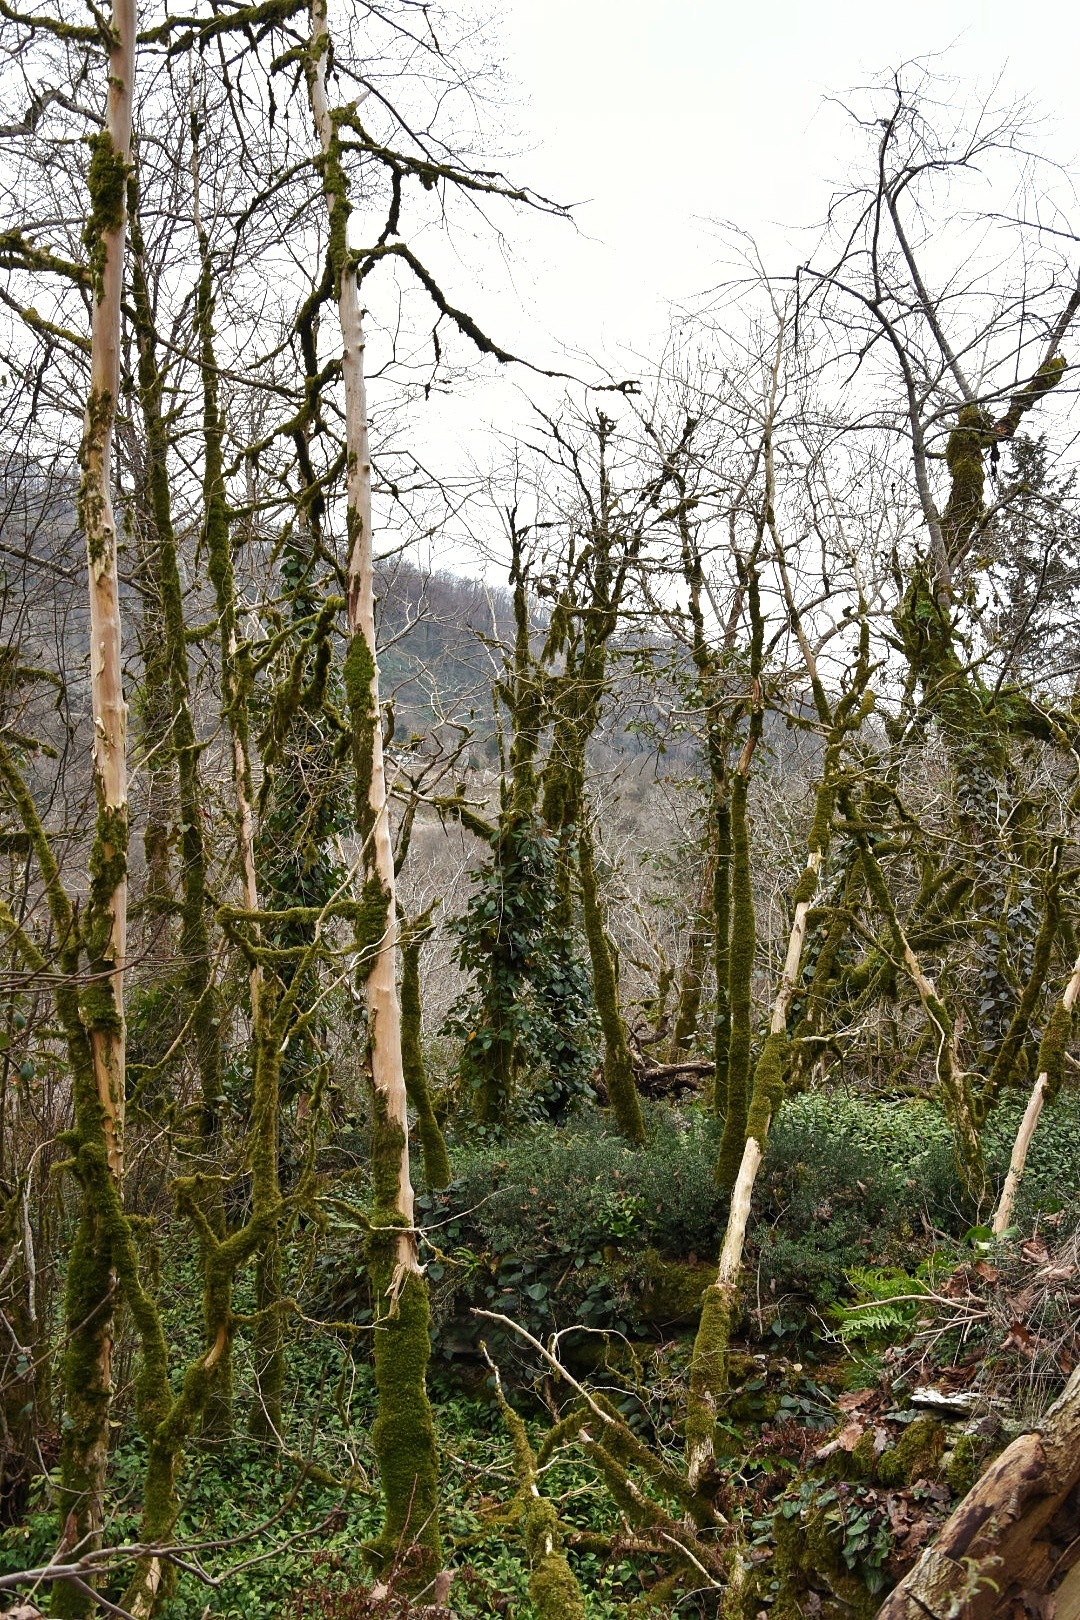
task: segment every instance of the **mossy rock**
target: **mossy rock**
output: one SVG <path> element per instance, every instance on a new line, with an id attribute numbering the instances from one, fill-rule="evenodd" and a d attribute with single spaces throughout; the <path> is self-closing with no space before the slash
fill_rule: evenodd
<path id="1" fill-rule="evenodd" d="M 740 1388 L 749 1380 L 762 1373 L 762 1364 L 752 1353 L 732 1351 L 728 1353 L 727 1364 L 728 1388 L 733 1389 Z"/>
<path id="2" fill-rule="evenodd" d="M 839 1448 L 814 1467 L 813 1472 L 823 1478 L 848 1481 L 873 1481 L 876 1475 L 877 1456 L 873 1429 L 868 1427 L 850 1451 Z M 842 1423 L 834 1433 L 844 1426 Z"/>
<path id="3" fill-rule="evenodd" d="M 876 1472 L 878 1481 L 884 1485 L 897 1486 L 909 1484 L 920 1478 L 933 1478 L 939 1473 L 945 1446 L 945 1430 L 943 1424 L 925 1414 L 910 1423 L 898 1443 L 882 1452 L 878 1460 Z"/>
<path id="4" fill-rule="evenodd" d="M 729 1395 L 723 1405 L 723 1414 L 726 1420 L 737 1423 L 764 1423 L 774 1418 L 780 1409 L 783 1396 L 783 1389 L 767 1389 L 763 1377 L 747 1379 L 743 1386 Z"/>
<path id="5" fill-rule="evenodd" d="M 979 1477 L 988 1461 L 1001 1447 L 1000 1442 L 996 1444 L 990 1436 L 973 1430 L 966 1430 L 958 1436 L 953 1447 L 944 1464 L 944 1472 L 947 1483 L 955 1496 L 962 1497 L 966 1495 Z"/>
<path id="6" fill-rule="evenodd" d="M 847 1568 L 843 1556 L 843 1529 L 830 1515 L 827 1506 L 820 1506 L 801 1516 L 788 1517 L 781 1513 L 774 1517 L 775 1554 L 760 1575 L 780 1581 L 769 1617 L 806 1615 L 806 1596 L 812 1592 L 816 1595 L 815 1613 L 823 1620 L 872 1620 L 881 1604 L 881 1593 L 872 1594 L 860 1576 Z M 756 1600 L 752 1613 L 760 1612 Z"/>
<path id="7" fill-rule="evenodd" d="M 694 1327 L 700 1321 L 703 1291 L 715 1281 L 715 1264 L 672 1260 L 661 1256 L 655 1249 L 649 1248 L 639 1258 L 638 1264 L 643 1281 L 641 1296 L 641 1313 L 646 1321 L 665 1328 Z"/>

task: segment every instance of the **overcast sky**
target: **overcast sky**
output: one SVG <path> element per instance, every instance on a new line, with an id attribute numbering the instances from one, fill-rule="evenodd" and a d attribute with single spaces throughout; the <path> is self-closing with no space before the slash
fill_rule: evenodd
<path id="1" fill-rule="evenodd" d="M 520 121 L 532 148 L 518 160 L 532 184 L 563 200 L 577 201 L 580 239 L 554 226 L 540 234 L 519 282 L 533 318 L 554 335 L 596 348 L 635 341 L 667 327 L 666 302 L 699 293 L 716 275 L 717 242 L 709 221 L 729 220 L 756 236 L 775 268 L 789 268 L 797 240 L 791 228 L 819 221 L 852 147 L 847 118 L 827 100 L 915 57 L 941 52 L 941 67 L 986 91 L 1000 74 L 1002 95 L 1032 97 L 1048 120 L 1047 145 L 1066 163 L 1080 154 L 1080 6 L 1064 0 L 904 0 L 879 6 L 851 0 L 503 0 L 508 71 L 521 87 Z"/>
<path id="2" fill-rule="evenodd" d="M 507 76 L 507 123 L 518 131 L 508 173 L 574 208 L 577 228 L 527 214 L 506 222 L 511 252 L 504 265 L 481 231 L 448 282 L 495 339 L 538 361 L 557 364 L 568 349 L 592 357 L 617 375 L 641 375 L 671 327 L 671 304 L 694 299 L 724 277 L 724 249 L 718 224 L 728 221 L 754 236 L 772 272 L 788 274 L 808 251 L 835 188 L 843 181 L 861 141 L 837 99 L 913 59 L 935 56 L 939 72 L 956 77 L 955 101 L 993 92 L 997 102 L 1028 98 L 1044 120 L 1037 147 L 1080 173 L 1080 6 L 1062 0 L 904 0 L 884 6 L 841 0 L 497 0 L 497 32 Z M 516 368 L 496 382 L 433 399 L 409 433 L 444 470 L 499 459 L 486 428 L 505 435 L 532 418 L 529 398 L 543 386 Z M 585 361 L 575 371 L 596 375 Z"/>

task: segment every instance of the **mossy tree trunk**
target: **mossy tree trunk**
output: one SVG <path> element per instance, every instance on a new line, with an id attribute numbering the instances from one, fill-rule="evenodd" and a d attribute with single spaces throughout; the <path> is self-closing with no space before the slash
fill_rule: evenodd
<path id="1" fill-rule="evenodd" d="M 764 626 L 761 612 L 756 555 L 747 566 L 747 592 L 751 619 L 750 692 L 750 716 L 745 738 L 734 773 L 730 799 L 731 857 L 730 903 L 731 929 L 727 955 L 729 1024 L 724 1101 L 724 1127 L 716 1163 L 716 1183 L 729 1192 L 733 1188 L 745 1141 L 750 1082 L 750 1056 L 753 1007 L 752 985 L 756 948 L 756 921 L 753 901 L 748 801 L 751 764 L 764 727 L 764 706 L 761 684 Z M 719 1107 L 719 1084 L 714 1077 L 714 1096 Z"/>
<path id="2" fill-rule="evenodd" d="M 423 940 L 431 930 L 429 913 L 402 930 L 402 963 L 401 1000 L 403 1068 L 408 1101 L 415 1111 L 423 1156 L 425 1180 L 429 1188 L 443 1188 L 451 1181 L 451 1169 L 445 1139 L 433 1106 L 428 1085 L 422 1045 L 422 1015 L 419 961 Z"/>
<path id="3" fill-rule="evenodd" d="M 73 1102 L 72 1163 L 83 1194 L 79 1225 L 68 1263 L 64 1435 L 61 1460 L 61 1544 L 65 1553 L 90 1550 L 100 1543 L 108 1450 L 112 1372 L 116 1215 L 121 1202 L 124 1167 L 125 1056 L 124 994 L 127 936 L 127 713 L 123 694 L 117 538 L 112 496 L 112 440 L 121 379 L 121 323 L 137 21 L 135 0 L 114 0 L 109 41 L 109 72 L 105 122 L 91 144 L 88 209 L 84 238 L 89 258 L 92 299 L 90 379 L 80 456 L 79 518 L 86 539 L 90 609 L 93 776 L 97 813 L 89 864 L 90 887 L 80 927 L 90 978 L 70 1027 Z M 94 1608 L 93 1595 L 65 1583 L 56 1592 L 56 1613 L 86 1615 Z M 77 1031 L 78 1020 L 85 1030 L 89 1051 Z"/>
<path id="4" fill-rule="evenodd" d="M 363 333 L 356 267 L 348 252 L 347 228 L 350 209 L 338 122 L 327 100 L 326 73 L 330 42 L 325 0 L 311 0 L 306 74 L 329 222 L 329 263 L 340 321 L 345 408 L 347 524 L 349 545 L 346 584 L 348 627 L 345 686 L 352 733 L 357 829 L 361 841 L 366 905 L 362 939 L 358 928 L 358 963 L 367 1006 L 367 1043 L 373 1094 L 372 1170 L 374 1185 L 371 1255 L 375 1310 L 375 1356 L 378 1410 L 373 1432 L 384 1501 L 384 1527 L 368 1550 L 378 1571 L 394 1568 L 399 1582 L 413 1593 L 429 1589 L 442 1566 L 436 1442 L 425 1380 L 430 1350 L 427 1283 L 418 1259 L 409 1153 L 407 1099 L 396 969 L 398 938 L 394 860 L 385 772 L 374 615 L 371 480 Z"/>
<path id="5" fill-rule="evenodd" d="M 247 1153 L 252 1175 L 253 1216 L 244 1231 L 224 1240 L 212 1222 L 202 1222 L 201 1245 L 205 1275 L 203 1313 L 216 1386 L 207 1421 L 216 1433 L 225 1421 L 231 1373 L 233 1279 L 238 1265 L 255 1256 L 256 1325 L 252 1336 L 257 1386 L 249 1426 L 255 1437 L 274 1441 L 281 1431 L 284 1362 L 280 1315 L 280 1189 L 278 1179 L 278 1120 L 280 1081 L 280 1003 L 259 954 L 259 894 L 255 850 L 255 812 L 249 716 L 253 681 L 250 651 L 239 635 L 229 508 L 223 468 L 224 423 L 219 402 L 214 323 L 214 275 L 209 239 L 199 212 L 197 162 L 194 168 L 195 216 L 201 263 L 194 304 L 203 395 L 203 545 L 214 590 L 218 624 L 222 714 L 230 744 L 236 839 L 243 909 L 252 920 L 253 947 L 248 952 L 251 1029 L 252 1102 Z M 186 1195 L 189 1218 L 196 1218 L 199 1200 L 207 1197 L 208 1183 L 191 1179 Z"/>
<path id="6" fill-rule="evenodd" d="M 753 1190 L 763 1160 L 770 1128 L 782 1100 L 789 1053 L 788 1020 L 801 972 L 812 906 L 829 846 L 834 809 L 840 789 L 843 753 L 847 735 L 857 733 L 874 702 L 867 689 L 870 676 L 868 629 L 864 618 L 858 659 L 847 691 L 831 709 L 817 674 L 816 664 L 797 615 L 779 546 L 778 559 L 790 611 L 811 678 L 816 704 L 828 737 L 807 845 L 806 863 L 792 897 L 794 909 L 784 963 L 773 1002 L 768 1032 L 755 1067 L 742 1149 L 734 1181 L 716 1281 L 705 1292 L 702 1315 L 692 1354 L 685 1429 L 688 1478 L 695 1489 L 714 1467 L 714 1434 L 718 1397 L 726 1389 L 728 1349 L 732 1324 L 738 1310 L 740 1272 Z"/>
<path id="7" fill-rule="evenodd" d="M 529 1595 L 540 1620 L 585 1620 L 586 1613 L 582 1592 L 566 1558 L 562 1528 L 556 1507 L 539 1492 L 537 1459 L 529 1442 L 524 1422 L 505 1399 L 498 1369 L 488 1359 L 494 1373 L 497 1402 L 512 1443 L 515 1475 L 522 1512 L 522 1533 L 530 1563 Z"/>
<path id="8" fill-rule="evenodd" d="M 677 1061 L 691 1046 L 697 1034 L 706 967 L 707 956 L 716 896 L 718 856 L 715 846 L 716 823 L 711 827 L 703 880 L 683 963 L 669 1053 L 669 1061 Z"/>
<path id="9" fill-rule="evenodd" d="M 194 1151 L 197 1169 L 205 1176 L 207 1218 L 219 1239 L 225 1232 L 224 1204 L 220 1179 L 222 1078 L 221 999 L 212 971 L 208 917 L 208 854 L 204 829 L 204 798 L 199 765 L 199 747 L 192 711 L 187 636 L 169 477 L 170 436 L 163 408 L 163 380 L 145 265 L 137 186 L 133 182 L 129 191 L 133 271 L 132 275 L 140 400 L 146 437 L 154 537 L 151 571 L 161 609 L 162 655 L 167 675 L 170 723 L 164 753 L 175 762 L 180 833 L 180 915 L 179 946 L 186 1013 L 193 1033 L 201 1097 L 200 1117 Z M 232 1430 L 231 1338 L 215 1357 L 215 1393 L 206 1417 L 206 1430 L 223 1436 Z M 208 1350 L 218 1342 L 218 1311 L 206 1325 Z M 193 119 L 193 142 L 199 133 Z"/>
<path id="10" fill-rule="evenodd" d="M 644 1143 L 645 1133 L 625 1021 L 619 1001 L 615 954 L 604 925 L 603 904 L 595 868 L 595 849 L 586 806 L 588 752 L 610 692 L 609 651 L 643 539 L 645 522 L 661 486 L 643 491 L 640 509 L 631 515 L 624 513 L 609 470 L 616 424 L 601 411 L 588 428 L 596 443 L 595 492 L 577 455 L 570 458 L 586 516 L 581 546 L 575 534 L 567 553 L 565 583 L 550 623 L 543 656 L 552 671 L 561 658 L 562 670 L 549 675 L 547 683 L 552 721 L 551 741 L 543 773 L 542 816 L 560 844 L 559 874 L 564 935 L 569 938 L 572 920 L 571 875 L 576 864 L 581 880 L 583 917 L 592 973 L 594 998 L 604 1045 L 604 1071 L 611 1108 L 621 1133 L 634 1143 Z"/>
<path id="11" fill-rule="evenodd" d="M 620 1132 L 631 1142 L 638 1145 L 645 1143 L 646 1135 L 625 1023 L 620 1007 L 614 957 L 604 924 L 591 827 L 583 818 L 578 831 L 578 850 L 584 920 L 592 967 L 594 995 L 604 1037 L 604 1075 L 610 1105 Z"/>

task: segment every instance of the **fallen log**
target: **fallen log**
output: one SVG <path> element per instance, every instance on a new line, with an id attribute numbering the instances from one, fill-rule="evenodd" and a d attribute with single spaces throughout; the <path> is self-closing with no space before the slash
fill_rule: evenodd
<path id="1" fill-rule="evenodd" d="M 1076 1582 L 1069 1573 L 1080 1568 L 1080 1367 L 1057 1402 L 1048 1410 L 1038 1427 L 1020 1436 L 990 1465 L 956 1509 L 932 1545 L 879 1609 L 877 1620 L 1012 1620 L 1016 1616 L 1060 1617 L 1076 1605 Z"/>

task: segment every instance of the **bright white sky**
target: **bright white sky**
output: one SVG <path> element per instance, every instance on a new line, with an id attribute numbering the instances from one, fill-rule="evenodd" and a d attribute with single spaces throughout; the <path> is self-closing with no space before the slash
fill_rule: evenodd
<path id="1" fill-rule="evenodd" d="M 1046 149 L 1068 164 L 1080 156 L 1080 6 L 1065 0 L 899 0 L 877 5 L 860 0 L 502 0 L 508 72 L 522 86 L 521 128 L 533 145 L 515 164 L 539 190 L 576 202 L 580 237 L 554 226 L 536 234 L 529 274 L 523 270 L 518 285 L 540 329 L 598 352 L 667 330 L 667 303 L 699 293 L 717 279 L 714 221 L 731 221 L 756 236 L 772 269 L 789 269 L 796 257 L 794 228 L 818 222 L 852 151 L 847 118 L 825 100 L 915 57 L 941 52 L 941 68 L 986 91 L 1000 74 L 1002 96 L 1032 98 L 1047 119 Z"/>
<path id="2" fill-rule="evenodd" d="M 701 294 L 726 276 L 718 225 L 728 221 L 755 237 L 770 271 L 787 274 L 807 254 L 834 190 L 844 179 L 860 141 L 842 107 L 828 101 L 917 58 L 936 57 L 935 69 L 956 79 L 955 100 L 981 93 L 1000 103 L 1028 98 L 1043 120 L 1038 149 L 1074 170 L 1080 153 L 1080 5 L 1067 0 L 899 0 L 878 6 L 859 0 L 492 0 L 508 83 L 506 125 L 518 131 L 506 172 L 555 199 L 576 204 L 577 229 L 547 218 L 503 218 L 511 243 L 505 266 L 481 231 L 455 267 L 441 263 L 446 285 L 499 343 L 556 368 L 576 349 L 623 377 L 641 374 L 671 328 L 672 306 Z M 436 397 L 410 428 L 444 470 L 489 460 L 487 426 L 503 435 L 530 418 L 528 396 L 544 387 L 517 369 L 513 377 Z M 580 375 L 597 375 L 582 357 L 572 368 Z"/>

